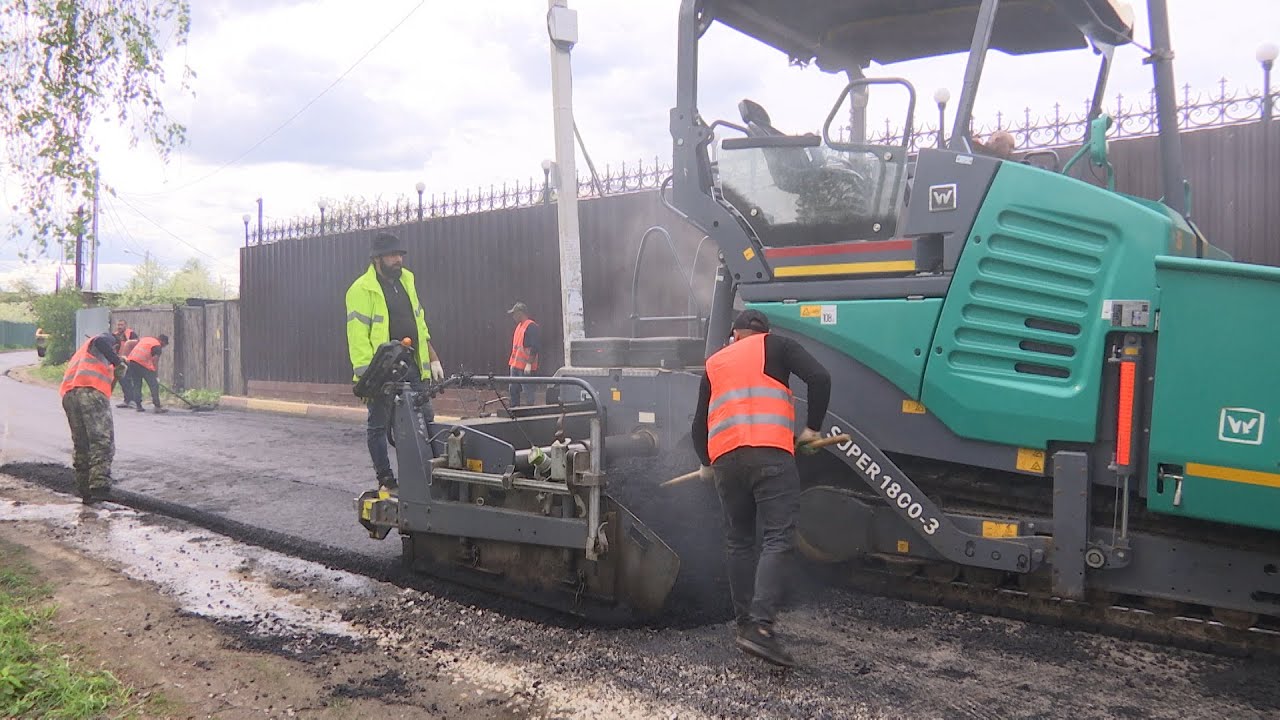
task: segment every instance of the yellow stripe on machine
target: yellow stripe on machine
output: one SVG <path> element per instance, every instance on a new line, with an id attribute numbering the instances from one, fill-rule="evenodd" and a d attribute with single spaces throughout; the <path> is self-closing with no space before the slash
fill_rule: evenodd
<path id="1" fill-rule="evenodd" d="M 1187 463 L 1184 474 L 1204 478 L 1276 488 L 1280 488 L 1280 474 L 1196 463 Z"/>
<path id="2" fill-rule="evenodd" d="M 822 264 L 812 265 L 777 267 L 772 272 L 778 277 L 875 273 L 884 272 L 910 272 L 916 269 L 915 261 L 876 261 L 874 262 Z"/>

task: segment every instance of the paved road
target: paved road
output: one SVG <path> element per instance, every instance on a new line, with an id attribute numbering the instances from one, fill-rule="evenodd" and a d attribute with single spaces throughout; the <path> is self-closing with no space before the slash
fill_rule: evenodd
<path id="1" fill-rule="evenodd" d="M 434 590 L 411 608 L 402 595 L 374 600 L 373 625 L 423 644 L 405 646 L 412 657 L 429 657 L 440 640 L 515 665 L 519 673 L 549 673 L 591 693 L 612 683 L 717 717 L 949 717 L 1178 718 L 1193 717 L 1274 718 L 1280 710 L 1280 675 L 1275 664 L 1218 658 L 832 590 L 819 591 L 784 618 L 784 627 L 804 665 L 794 673 L 779 675 L 733 649 L 723 624 L 694 629 L 634 629 L 590 632 L 553 627 L 477 610 L 465 596 Z M 230 411 L 196 414 L 177 409 L 163 416 L 116 409 L 118 487 L 253 526 L 272 528 L 291 537 L 287 551 L 301 555 L 318 543 L 343 550 L 358 562 L 383 567 L 395 564 L 399 542 L 370 540 L 354 520 L 350 499 L 372 482 L 361 424 Z M 27 385 L 0 375 L 0 462 L 69 462 L 69 435 L 56 390 Z M 34 353 L 0 354 L 0 371 L 35 361 Z"/>
<path id="2" fill-rule="evenodd" d="M 324 544 L 382 559 L 398 557 L 400 545 L 393 533 L 388 540 L 372 541 L 355 520 L 351 499 L 374 484 L 361 424 L 226 410 L 196 414 L 177 405 L 165 416 L 114 408 L 117 451 L 113 469 L 117 487 Z M 71 437 L 56 390 L 18 382 L 2 373 L 10 368 L 36 363 L 35 352 L 0 354 L 0 465 L 12 462 L 53 462 L 70 465 Z"/>

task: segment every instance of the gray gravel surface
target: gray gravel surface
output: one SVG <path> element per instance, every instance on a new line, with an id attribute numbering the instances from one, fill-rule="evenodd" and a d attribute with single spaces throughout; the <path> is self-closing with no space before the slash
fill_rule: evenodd
<path id="1" fill-rule="evenodd" d="M 803 666 L 791 672 L 773 669 L 736 651 L 729 639 L 717 520 L 709 489 L 692 486 L 665 496 L 621 468 L 613 490 L 669 539 L 685 559 L 686 577 L 673 602 L 674 627 L 620 629 L 588 628 L 428 582 L 376 600 L 354 598 L 348 617 L 382 639 L 388 652 L 415 664 L 435 654 L 449 654 L 451 672 L 493 674 L 498 667 L 521 692 L 537 694 L 568 717 L 857 717 L 1280 718 L 1280 666 L 1204 655 L 855 594 L 810 583 L 797 583 L 798 606 L 783 618 L 782 631 Z M 369 483 L 362 427 L 352 424 L 221 411 L 210 414 L 175 412 L 163 417 L 117 411 L 118 487 L 167 506 L 185 508 L 186 519 L 255 541 L 287 546 L 292 552 L 344 567 L 392 570 L 399 543 L 370 541 L 352 519 L 351 498 Z M 66 462 L 71 448 L 56 392 L 0 377 L 0 461 Z M 68 470 L 27 465 L 27 475 L 46 473 L 45 484 L 68 481 Z M 658 479 L 690 469 L 677 460 L 655 473 Z M 19 356 L 0 356 L 0 363 L 22 362 Z M 482 658 L 482 665 L 467 665 L 465 657 Z"/>

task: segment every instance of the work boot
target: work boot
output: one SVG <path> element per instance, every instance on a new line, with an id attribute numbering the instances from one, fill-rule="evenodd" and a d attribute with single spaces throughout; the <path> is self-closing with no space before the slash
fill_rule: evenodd
<path id="1" fill-rule="evenodd" d="M 169 412 L 167 408 L 157 405 L 153 411 L 157 414 L 163 414 Z"/>
<path id="2" fill-rule="evenodd" d="M 141 403 L 138 403 L 135 409 L 139 412 L 145 412 L 145 410 Z"/>
<path id="3" fill-rule="evenodd" d="M 133 407 L 131 403 L 127 402 L 123 402 L 116 405 L 117 408 L 125 409 L 129 409 Z"/>
<path id="4" fill-rule="evenodd" d="M 749 622 L 739 626 L 736 641 L 737 646 L 749 654 L 774 664 L 784 667 L 790 667 L 794 665 L 794 659 L 781 645 L 771 627 L 755 622 Z"/>
<path id="5" fill-rule="evenodd" d="M 398 482 L 394 476 L 386 476 L 378 478 L 379 492 L 394 496 L 398 494 Z"/>
<path id="6" fill-rule="evenodd" d="M 110 500 L 110 496 L 111 490 L 110 486 L 100 485 L 90 487 L 85 491 L 80 493 L 83 505 L 95 505 L 100 502 Z"/>

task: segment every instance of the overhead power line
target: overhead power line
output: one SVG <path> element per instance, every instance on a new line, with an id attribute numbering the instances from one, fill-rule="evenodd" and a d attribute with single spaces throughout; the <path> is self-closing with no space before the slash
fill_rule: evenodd
<path id="1" fill-rule="evenodd" d="M 134 193 L 134 197 L 150 197 L 174 193 L 194 186 L 209 179 L 242 160 L 255 150 L 288 126 L 341 82 L 402 26 L 426 3 L 422 0 L 385 33 L 354 62 L 327 86 L 277 127 L 231 160 L 197 179 L 176 188 L 150 193 Z"/>

